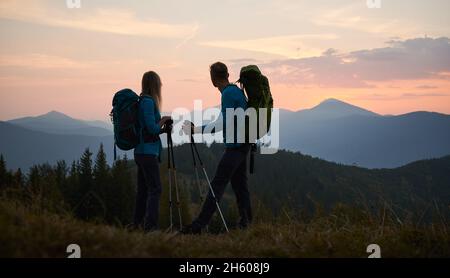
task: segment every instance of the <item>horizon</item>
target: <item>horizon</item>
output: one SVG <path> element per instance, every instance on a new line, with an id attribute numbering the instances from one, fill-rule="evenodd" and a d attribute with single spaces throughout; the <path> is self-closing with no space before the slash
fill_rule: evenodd
<path id="1" fill-rule="evenodd" d="M 437 112 L 438 111 L 428 111 L 422 110 L 410 111 L 405 113 L 399 114 L 381 114 L 363 107 L 357 106 L 351 103 L 347 102 L 337 99 L 333 98 L 329 98 L 321 101 L 321 102 L 311 107 L 303 109 L 297 110 L 293 110 L 282 108 L 279 109 L 282 110 L 287 111 L 291 113 L 295 113 L 307 110 L 311 110 L 327 102 L 331 101 L 335 101 L 358 108 L 374 113 L 380 116 L 400 116 L 409 114 L 422 112 L 429 113 L 436 113 L 448 116 L 450 116 L 450 114 Z M 0 122 L 5 122 L 27 118 L 31 117 L 32 118 L 39 117 L 54 113 L 57 113 L 76 120 L 89 121 L 100 121 L 108 123 L 111 122 L 103 119 L 91 119 L 79 118 L 62 111 L 54 110 L 54 109 L 47 112 L 41 114 L 31 115 L 26 115 L 14 118 L 6 119 L 0 119 Z M 208 109 L 213 107 L 207 107 L 203 110 Z M 162 114 L 169 113 L 163 111 Z M 191 113 L 195 110 L 190 110 Z"/>
<path id="2" fill-rule="evenodd" d="M 450 115 L 450 18 L 446 11 L 450 10 L 450 2 L 445 0 L 419 1 L 383 1 L 381 8 L 368 8 L 366 0 L 314 1 L 276 1 L 272 0 L 241 2 L 233 0 L 218 3 L 202 0 L 191 2 L 170 1 L 156 2 L 104 0 L 82 1 L 81 8 L 67 8 L 66 1 L 44 0 L 31 1 L 19 0 L 2 0 L 0 4 L 0 15 L 2 43 L 0 49 L 0 120 L 14 119 L 27 116 L 40 115 L 52 110 L 61 111 L 78 119 L 108 121 L 113 93 L 127 87 L 138 92 L 142 73 L 152 69 L 160 74 L 163 84 L 163 111 L 169 112 L 181 106 L 192 110 L 194 100 L 202 100 L 204 107 L 214 107 L 220 103 L 219 92 L 210 84 L 208 66 L 219 60 L 229 65 L 231 81 L 236 81 L 240 66 L 256 63 L 269 78 L 276 107 L 295 112 L 312 107 L 324 99 L 335 98 L 382 115 L 399 115 L 419 111 L 430 111 Z M 229 10 L 238 4 L 240 8 L 228 13 L 228 20 L 217 20 L 217 10 Z"/>

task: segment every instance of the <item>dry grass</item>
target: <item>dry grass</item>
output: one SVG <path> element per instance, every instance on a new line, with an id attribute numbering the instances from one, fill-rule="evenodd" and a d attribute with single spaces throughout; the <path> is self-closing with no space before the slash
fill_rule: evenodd
<path id="1" fill-rule="evenodd" d="M 129 232 L 124 229 L 100 224 L 88 223 L 76 220 L 69 215 L 55 215 L 41 210 L 31 209 L 10 201 L 0 201 L 0 257 L 66 257 L 65 248 L 74 242 L 82 247 L 82 257 L 185 257 L 196 258 L 237 257 L 241 258 L 260 257 L 367 257 L 366 248 L 369 244 L 375 243 L 381 246 L 383 257 L 450 257 L 450 241 L 446 226 L 433 224 L 420 227 L 406 224 L 400 225 L 392 221 L 383 220 L 383 225 L 369 218 L 344 210 L 325 216 L 317 217 L 307 223 L 273 224 L 256 224 L 250 229 L 246 231 L 235 230 L 228 234 L 216 235 L 186 236 L 161 232 L 146 234 L 139 232 Z"/>

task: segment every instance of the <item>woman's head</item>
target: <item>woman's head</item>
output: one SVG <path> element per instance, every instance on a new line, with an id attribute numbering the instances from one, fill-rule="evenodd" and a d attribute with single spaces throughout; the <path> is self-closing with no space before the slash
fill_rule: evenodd
<path id="1" fill-rule="evenodd" d="M 146 95 L 152 97 L 156 103 L 157 106 L 159 110 L 161 110 L 162 100 L 161 93 L 161 89 L 162 85 L 161 80 L 159 76 L 156 72 L 152 71 L 151 71 L 144 73 L 142 80 L 142 95 Z"/>

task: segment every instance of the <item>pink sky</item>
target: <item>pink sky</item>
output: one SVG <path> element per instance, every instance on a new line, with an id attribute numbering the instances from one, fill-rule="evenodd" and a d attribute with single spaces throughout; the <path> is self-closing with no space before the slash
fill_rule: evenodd
<path id="1" fill-rule="evenodd" d="M 365 1 L 277 1 L 271 0 L 259 1 L 257 7 L 250 2 L 230 0 L 219 3 L 204 0 L 196 1 L 161 1 L 157 2 L 112 0 L 107 3 L 100 0 L 82 1 L 81 9 L 67 9 L 65 1 L 49 0 L 2 0 L 0 6 L 0 120 L 40 114 L 56 110 L 77 118 L 106 120 L 111 109 L 111 98 L 117 90 L 128 87 L 138 91 L 141 75 L 148 70 L 154 70 L 161 74 L 163 82 L 164 112 L 180 107 L 192 109 L 194 100 L 202 99 L 205 107 L 218 105 L 220 100 L 218 93 L 210 84 L 208 66 L 218 60 L 228 63 L 234 81 L 240 66 L 257 63 L 269 78 L 277 107 L 293 110 L 309 108 L 328 98 L 336 98 L 382 114 L 400 114 L 421 110 L 450 114 L 450 34 L 449 0 L 420 1 L 384 0 L 381 9 L 368 9 Z M 241 9 L 229 10 L 238 3 Z"/>

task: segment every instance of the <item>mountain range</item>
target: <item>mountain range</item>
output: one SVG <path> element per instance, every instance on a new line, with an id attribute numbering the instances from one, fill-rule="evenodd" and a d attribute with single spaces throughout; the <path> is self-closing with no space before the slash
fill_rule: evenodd
<path id="1" fill-rule="evenodd" d="M 450 115 L 429 112 L 417 112 L 396 116 L 384 116 L 335 99 L 329 99 L 310 109 L 296 111 L 280 110 L 280 148 L 298 152 L 341 164 L 352 165 L 368 168 L 395 168 L 418 160 L 443 157 L 450 154 Z M 52 164 L 59 160 L 71 161 L 78 158 L 79 154 L 88 146 L 94 153 L 103 142 L 109 163 L 113 160 L 113 141 L 112 124 L 100 121 L 85 121 L 72 118 L 60 112 L 53 111 L 42 116 L 21 118 L 0 123 L 0 151 L 6 158 L 10 168 L 21 168 L 26 169 L 34 164 L 48 162 Z"/>
<path id="2" fill-rule="evenodd" d="M 68 162 L 78 159 L 80 152 L 88 148 L 93 152 L 97 152 L 102 143 L 107 153 L 108 162 L 112 164 L 113 158 L 113 133 L 111 124 L 101 121 L 87 121 L 75 119 L 57 111 L 53 111 L 44 115 L 33 117 L 28 117 L 16 119 L 5 122 L 0 122 L 0 132 L 2 135 L 0 141 L 0 153 L 4 155 L 8 162 L 8 167 L 14 169 L 20 168 L 26 170 L 30 167 L 37 164 L 48 163 L 53 164 L 60 160 L 65 160 Z"/>
<path id="3" fill-rule="evenodd" d="M 79 158 L 81 152 L 89 147 L 92 152 L 96 153 L 102 143 L 108 155 L 108 161 L 112 163 L 113 136 L 98 136 L 76 135 L 70 135 L 52 134 L 28 129 L 4 122 L 0 122 L 0 130 L 1 134 L 0 147 L 0 153 L 3 154 L 8 162 L 8 168 L 16 169 L 20 168 L 25 171 L 34 165 L 48 162 L 51 166 L 60 160 L 65 160 L 69 162 Z"/>
<path id="4" fill-rule="evenodd" d="M 299 152 L 327 160 L 348 165 L 355 165 L 368 168 L 392 168 L 399 167 L 414 161 L 425 159 L 441 157 L 450 154 L 450 115 L 428 112 L 417 112 L 396 116 L 383 116 L 361 108 L 330 98 L 313 108 L 296 112 L 280 111 L 280 140 L 281 148 Z"/>
<path id="5" fill-rule="evenodd" d="M 75 119 L 56 111 L 52 111 L 47 114 L 35 117 L 28 117 L 11 120 L 8 123 L 21 127 L 37 131 L 41 131 L 46 133 L 68 135 L 104 136 L 108 136 L 112 135 L 112 125 L 102 121 L 84 121 Z"/>

